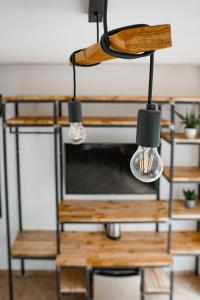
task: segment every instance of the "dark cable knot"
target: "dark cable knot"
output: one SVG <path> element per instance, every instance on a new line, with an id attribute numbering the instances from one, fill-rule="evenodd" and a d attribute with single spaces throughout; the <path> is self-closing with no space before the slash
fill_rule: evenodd
<path id="1" fill-rule="evenodd" d="M 111 44 L 109 38 L 111 36 L 123 30 L 141 27 L 150 26 L 146 24 L 135 24 L 137 25 L 132 25 L 115 29 L 110 31 L 103 34 L 100 41 L 101 46 L 104 52 L 111 56 L 123 59 L 135 59 L 152 55 L 155 51 L 148 51 L 141 53 L 135 54 L 131 54 L 125 53 L 111 49 Z"/>

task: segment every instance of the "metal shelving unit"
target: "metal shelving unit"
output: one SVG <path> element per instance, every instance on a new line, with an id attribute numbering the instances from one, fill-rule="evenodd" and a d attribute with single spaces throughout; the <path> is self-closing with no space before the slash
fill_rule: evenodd
<path id="1" fill-rule="evenodd" d="M 183 133 L 176 133 L 175 126 L 175 109 L 176 105 L 195 104 L 199 106 L 200 102 L 200 98 L 198 97 L 189 98 L 185 97 L 179 97 L 177 98 L 172 98 L 170 102 L 171 112 L 171 120 L 170 133 L 163 133 L 162 138 L 167 142 L 168 142 L 171 148 L 170 162 L 170 166 L 167 168 L 165 168 L 163 174 L 169 183 L 170 187 L 169 197 L 170 209 L 169 208 L 170 216 L 171 221 L 186 220 L 190 221 L 192 220 L 197 222 L 197 233 L 193 232 L 187 233 L 187 239 L 185 239 L 186 246 L 186 250 L 180 249 L 177 251 L 173 251 L 173 246 L 171 253 L 176 256 L 192 256 L 196 257 L 195 272 L 197 276 L 199 273 L 199 257 L 200 253 L 199 249 L 193 250 L 193 246 L 195 249 L 194 236 L 197 243 L 200 241 L 200 234 L 197 234 L 200 230 L 200 218 L 199 203 L 197 203 L 197 209 L 189 210 L 185 209 L 183 201 L 174 199 L 174 184 L 193 183 L 198 184 L 199 192 L 200 196 L 200 159 L 198 167 L 174 167 L 175 145 L 195 145 L 200 146 L 200 141 L 199 137 L 192 139 L 187 139 Z M 171 223 L 170 235 L 172 240 L 174 235 Z M 192 247 L 188 246 L 191 243 Z"/>
<path id="2" fill-rule="evenodd" d="M 110 213 L 106 216 L 107 220 L 95 218 L 92 219 L 80 214 L 83 212 L 77 208 L 79 207 L 74 206 L 74 214 L 67 214 L 66 203 L 63 199 L 63 135 L 62 131 L 63 127 L 68 126 L 68 121 L 67 117 L 63 116 L 63 107 L 70 100 L 69 96 L 46 96 L 40 97 L 15 96 L 3 98 L 3 130 L 5 187 L 7 238 L 10 300 L 13 300 L 12 267 L 12 258 L 20 259 L 21 263 L 21 274 L 25 273 L 24 261 L 28 259 L 55 259 L 57 256 L 57 299 L 60 299 L 61 295 L 73 292 L 74 286 L 74 293 L 80 292 L 85 293 L 89 300 L 92 294 L 92 275 L 96 267 L 105 268 L 105 265 L 100 266 L 89 264 L 84 265 L 85 271 L 85 286 L 83 287 L 83 281 L 79 282 L 76 275 L 77 268 L 83 267 L 81 262 L 79 266 L 72 263 L 71 265 L 58 263 L 62 257 L 63 249 L 67 249 L 68 241 L 66 239 L 66 245 L 62 242 L 65 236 L 64 225 L 69 223 L 88 224 L 113 222 L 130 223 L 152 223 L 156 225 L 156 232 L 154 234 L 153 244 L 159 237 L 163 242 L 163 252 L 166 257 L 167 262 L 156 265 L 155 258 L 152 266 L 148 259 L 148 264 L 140 263 L 139 267 L 141 271 L 141 299 L 143 299 L 148 292 L 144 287 L 145 279 L 145 270 L 150 267 L 159 267 L 162 274 L 162 267 L 167 265 L 170 267 L 169 280 L 169 289 L 168 293 L 171 300 L 173 296 L 173 270 L 171 267 L 173 253 L 177 252 L 173 239 L 172 231 L 173 207 L 172 203 L 173 197 L 173 180 L 170 181 L 170 202 L 164 202 L 160 200 L 160 191 L 158 187 L 157 192 L 157 200 L 151 204 L 153 217 L 142 209 L 137 210 L 133 203 L 129 203 L 133 213 L 130 218 L 127 214 L 126 209 L 124 209 L 124 216 L 117 215 L 117 211 L 121 209 L 119 201 L 118 206 L 113 213 L 113 203 L 106 202 L 108 207 L 105 210 Z M 28 231 L 24 230 L 21 209 L 22 200 L 21 195 L 20 160 L 20 146 L 19 139 L 21 134 L 51 134 L 54 142 L 54 162 L 55 168 L 54 172 L 55 182 L 55 205 L 56 231 Z M 16 143 L 16 151 L 18 199 L 19 234 L 11 248 L 10 231 L 9 204 L 7 169 L 7 130 L 9 129 L 10 133 L 15 135 Z M 86 127 L 136 127 L 137 121 L 133 118 L 85 117 L 83 122 Z M 163 120 L 161 125 L 166 128 L 170 128 L 170 136 L 172 141 L 170 178 L 173 179 L 174 149 L 174 141 L 175 137 L 174 124 L 174 108 L 173 99 L 169 97 L 155 97 L 154 102 L 157 102 L 160 110 L 162 109 L 162 105 L 170 105 L 171 109 L 171 121 Z M 25 103 L 45 103 L 52 106 L 53 110 L 52 115 L 43 117 L 21 116 L 19 106 Z M 77 97 L 84 103 L 126 103 L 139 104 L 147 102 L 145 97 Z M 6 107 L 11 104 L 14 105 L 15 114 L 13 118 L 6 120 Z M 169 229 L 167 233 L 163 233 L 159 232 L 159 223 L 167 223 Z M 98 209 L 103 213 L 103 209 L 98 201 L 93 201 L 89 204 L 95 206 L 98 216 Z M 63 281 L 60 277 L 60 268 L 63 275 L 63 267 L 68 275 L 64 275 L 65 286 L 62 289 Z M 182 239 L 182 245 L 184 248 L 184 234 L 181 233 L 174 238 Z M 66 271 L 69 267 L 74 269 L 71 275 Z M 69 278 L 70 287 L 66 286 L 66 278 Z M 159 295 L 160 287 L 152 292 Z M 196 252 L 200 253 L 199 245 L 196 245 Z M 93 235 L 93 242 L 98 243 L 95 239 L 95 235 Z M 134 264 L 127 267 L 131 268 L 135 267 Z M 134 256 L 132 261 L 137 262 Z M 80 283 L 82 288 L 76 286 Z M 36 132 L 31 128 L 37 128 Z M 38 128 L 44 129 L 38 132 Z M 75 202 L 71 200 L 71 206 Z M 64 210 L 64 218 L 61 217 Z M 31 130 L 24 130 L 25 128 L 29 128 Z M 147 202 L 145 200 L 144 209 Z M 85 202 L 84 205 L 90 205 Z M 43 249 L 38 252 L 37 249 Z M 155 271 L 156 276 L 159 273 Z M 79 214 L 76 215 L 76 210 Z"/>

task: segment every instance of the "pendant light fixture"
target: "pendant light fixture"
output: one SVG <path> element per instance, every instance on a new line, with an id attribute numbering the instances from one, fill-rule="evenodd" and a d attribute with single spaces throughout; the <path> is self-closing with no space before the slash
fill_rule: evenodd
<path id="1" fill-rule="evenodd" d="M 160 128 L 161 114 L 159 110 L 156 110 L 156 106 L 152 102 L 153 73 L 154 63 L 154 54 L 151 54 L 150 59 L 149 89 L 148 94 L 148 100 L 147 105 L 145 110 L 139 110 L 138 114 L 137 123 L 137 130 L 136 143 L 138 147 L 137 151 L 133 155 L 130 162 L 130 166 L 132 174 L 139 180 L 143 182 L 152 182 L 156 180 L 161 176 L 163 169 L 163 164 L 160 156 L 157 149 L 160 143 Z"/>
<path id="2" fill-rule="evenodd" d="M 139 180 L 145 182 L 152 182 L 156 180 L 161 176 L 163 169 L 163 164 L 157 149 L 160 143 L 160 126 L 161 116 L 160 111 L 156 109 L 156 105 L 152 103 L 153 74 L 154 64 L 154 54 L 157 49 L 167 48 L 172 46 L 170 25 L 168 24 L 150 27 L 146 24 L 140 24 L 123 27 L 108 31 L 107 20 L 107 12 L 108 0 L 100 2 L 96 0 L 90 0 L 96 7 L 91 6 L 89 19 L 94 20 L 96 17 L 97 27 L 97 43 L 85 49 L 78 50 L 71 55 L 70 60 L 73 65 L 74 73 L 74 98 L 69 104 L 69 118 L 71 126 L 69 132 L 71 141 L 77 144 L 81 143 L 85 137 L 85 132 L 82 126 L 82 121 L 81 104 L 76 101 L 76 88 L 75 65 L 86 67 L 94 66 L 103 61 L 115 58 L 128 59 L 136 59 L 150 56 L 150 68 L 149 77 L 148 98 L 146 108 L 138 112 L 136 145 L 138 145 L 138 149 L 133 155 L 130 162 L 131 173 Z M 104 31 L 99 43 L 99 18 L 102 14 L 103 10 L 103 27 Z M 132 46 L 132 51 L 128 47 Z M 99 6 L 100 3 L 104 5 Z"/>
<path id="3" fill-rule="evenodd" d="M 81 102 L 76 100 L 76 72 L 75 65 L 73 62 L 73 87 L 74 89 L 73 96 L 72 100 L 68 103 L 68 113 L 70 126 L 68 136 L 71 143 L 76 145 L 80 144 L 85 140 L 86 134 L 85 130 L 82 124 L 82 109 Z"/>

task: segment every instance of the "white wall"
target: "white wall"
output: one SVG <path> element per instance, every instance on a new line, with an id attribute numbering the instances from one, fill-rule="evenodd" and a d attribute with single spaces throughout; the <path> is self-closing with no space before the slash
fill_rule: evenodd
<path id="1" fill-rule="evenodd" d="M 0 0 L 0 34 L 1 38 L 0 57 L 0 63 L 65 63 L 72 52 L 77 49 L 81 49 L 95 42 L 96 36 L 96 26 L 92 23 L 88 23 L 88 0 L 61 0 L 57 1 L 53 0 L 36 0 L 32 1 L 22 0 Z M 175 0 L 164 1 L 156 0 L 153 1 L 145 0 L 136 1 L 130 0 L 123 1 L 119 0 L 109 0 L 108 11 L 108 25 L 110 30 L 116 28 L 133 24 L 139 24 L 143 23 L 153 25 L 169 23 L 172 28 L 172 32 L 173 48 L 158 51 L 157 56 L 159 63 L 188 64 L 200 64 L 200 45 L 198 37 L 199 36 L 200 20 L 199 16 L 200 6 L 200 0 Z M 100 33 L 102 33 L 102 26 L 100 26 Z"/>
<path id="2" fill-rule="evenodd" d="M 53 136 L 20 136 L 20 137 L 21 157 L 22 193 L 23 207 L 22 205 L 24 227 L 32 229 L 55 229 L 55 215 L 53 157 Z M 66 65 L 0 65 L 0 92 L 4 95 L 70 95 L 72 91 L 72 69 Z M 109 63 L 96 67 L 87 69 L 83 68 L 77 69 L 77 94 L 82 95 L 143 95 L 147 94 L 148 65 L 110 64 Z M 199 67 L 185 66 L 157 65 L 155 69 L 154 95 L 181 95 L 195 96 L 200 95 L 200 71 Z M 15 157 L 14 148 L 14 136 L 8 133 L 9 190 L 10 212 L 12 240 L 15 236 L 18 226 L 17 213 Z M 133 142 L 135 134 L 135 129 L 91 129 L 87 130 L 87 141 L 110 141 Z M 84 114 L 115 115 L 136 115 L 139 106 L 117 104 L 113 105 L 109 104 L 84 104 Z M 177 146 L 175 162 L 180 165 L 198 164 L 197 148 Z M 6 268 L 5 225 L 5 211 L 0 223 L 0 268 Z M 47 113 L 51 110 L 43 105 L 26 105 L 22 113 L 36 114 Z M 194 268 L 194 259 L 184 259 L 177 260 L 177 268 L 181 269 Z M 41 262 L 31 262 L 27 264 L 30 268 L 51 268 L 53 263 Z M 165 179 L 161 179 L 161 193 L 163 198 L 167 198 L 169 186 Z M 163 158 L 165 165 L 169 164 L 169 146 L 163 142 Z M 189 222 L 179 222 L 174 228 L 181 229 L 194 228 L 194 224 Z M 80 226 L 72 228 L 91 230 L 102 229 L 98 226 Z M 124 227 L 127 229 L 152 229 L 144 225 Z M 178 185 L 175 189 L 175 195 L 180 197 L 182 186 Z M 169 108 L 167 105 L 164 109 L 164 116 L 169 117 Z M 191 107 L 186 105 L 179 108 L 183 112 Z M 8 111 L 8 115 L 12 115 L 12 106 Z M 13 266 L 18 266 L 16 261 Z"/>

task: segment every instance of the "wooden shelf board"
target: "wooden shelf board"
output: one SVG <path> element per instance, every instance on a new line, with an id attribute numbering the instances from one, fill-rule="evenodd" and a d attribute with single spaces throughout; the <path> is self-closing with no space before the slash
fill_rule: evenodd
<path id="1" fill-rule="evenodd" d="M 99 117 L 93 116 L 89 117 L 84 117 L 83 120 L 83 125 L 88 126 L 136 126 L 137 124 L 137 118 L 131 117 L 105 117 L 97 116 Z M 53 117 L 47 116 L 23 116 L 19 117 L 14 117 L 7 120 L 6 119 L 6 124 L 9 126 L 29 126 L 33 125 L 41 126 L 45 125 L 50 126 L 48 125 L 53 125 L 54 123 Z M 69 126 L 69 124 L 68 117 L 62 117 L 60 118 L 59 118 L 57 123 L 62 126 Z M 167 120 L 161 120 L 161 125 L 165 127 L 169 126 L 170 122 Z"/>
<path id="2" fill-rule="evenodd" d="M 147 97 L 145 96 L 114 96 L 116 95 L 110 96 L 103 95 L 101 96 L 89 96 L 85 95 L 83 96 L 77 96 L 77 100 L 84 102 L 134 102 L 138 103 L 136 102 L 146 103 L 147 101 Z M 73 97 L 68 95 L 64 96 L 49 96 L 51 95 L 43 96 L 36 95 L 34 96 L 28 95 L 18 96 L 4 96 L 4 100 L 7 102 L 14 102 L 18 101 L 25 102 L 29 102 L 36 101 L 34 102 L 47 101 L 70 101 Z M 153 102 L 162 103 L 169 103 L 171 98 L 172 97 L 164 96 L 154 96 L 153 98 Z"/>
<path id="3" fill-rule="evenodd" d="M 83 125 L 86 126 L 136 126 L 137 124 L 137 120 L 136 118 L 128 117 L 105 117 L 97 116 L 99 117 L 93 116 L 89 116 L 91 117 L 83 117 Z M 68 117 L 62 117 L 58 119 L 58 124 L 62 126 L 68 126 L 69 124 L 69 122 Z"/>
<path id="4" fill-rule="evenodd" d="M 28 258 L 55 258 L 56 254 L 56 235 L 54 231 L 36 230 L 24 230 L 19 232 L 16 238 L 12 247 L 11 254 L 12 252 L 12 257 L 17 258 L 23 257 Z"/>
<path id="5" fill-rule="evenodd" d="M 192 139 L 186 138 L 184 133 L 176 133 L 175 136 L 175 143 L 192 144 L 196 144 L 200 143 L 200 135 L 199 135 L 195 138 Z M 161 134 L 161 138 L 168 142 L 169 143 L 171 143 L 171 140 L 170 133 L 166 133 L 166 132 Z"/>
<path id="6" fill-rule="evenodd" d="M 52 101 L 64 101 L 66 98 L 66 96 L 46 95 L 38 96 L 40 95 L 17 95 L 15 96 L 4 96 L 3 98 L 5 102 L 15 102 L 19 101 L 20 102 L 40 102 L 47 101 L 45 102 Z"/>
<path id="7" fill-rule="evenodd" d="M 174 174 L 173 181 L 182 182 L 200 182 L 200 167 L 186 167 L 182 166 L 184 167 L 174 167 Z M 166 178 L 168 180 L 170 180 L 170 168 L 168 167 L 164 167 L 163 174 Z"/>
<path id="8" fill-rule="evenodd" d="M 151 293 L 149 294 L 158 293 L 170 293 L 170 285 L 169 274 L 161 268 L 147 268 L 146 270 L 145 268 L 144 279 L 144 290 L 146 294 Z"/>
<path id="9" fill-rule="evenodd" d="M 153 232 L 122 232 L 122 236 L 120 240 L 112 240 L 107 238 L 105 232 L 63 232 L 61 235 L 61 254 L 56 257 L 57 265 L 62 266 L 84 267 L 88 266 L 99 267 L 137 267 L 146 266 L 150 267 L 155 266 L 168 266 L 174 263 L 173 259 L 167 252 L 167 243 L 166 234 Z"/>
<path id="10" fill-rule="evenodd" d="M 61 266 L 74 267 L 79 267 L 94 266 L 98 267 L 105 266 L 105 267 L 112 266 L 120 267 L 131 266 L 140 266 L 155 267 L 168 266 L 173 264 L 173 259 L 167 252 L 167 232 L 122 232 L 122 238 L 117 241 L 108 239 L 104 232 L 63 232 L 61 235 L 61 254 L 57 256 L 57 264 Z M 23 230 L 19 233 L 12 247 L 12 258 L 24 258 L 53 259 L 56 255 L 56 235 L 54 231 Z M 173 232 L 172 237 L 172 254 L 176 255 L 180 254 L 189 255 L 200 255 L 200 232 Z"/>
<path id="11" fill-rule="evenodd" d="M 49 116 L 23 116 L 19 117 L 14 117 L 7 120 L 6 119 L 6 124 L 9 126 L 32 126 L 30 125 L 41 126 L 45 125 L 47 126 L 51 126 L 54 124 L 53 119 L 53 117 Z"/>
<path id="12" fill-rule="evenodd" d="M 177 96 L 175 97 L 171 97 L 170 100 L 171 102 L 180 103 L 199 103 L 200 101 L 200 97 L 190 96 L 192 97 L 187 96 L 189 97 L 181 96 L 177 97 Z"/>
<path id="13" fill-rule="evenodd" d="M 77 96 L 77 100 L 85 102 L 134 102 L 139 102 L 144 103 L 148 100 L 146 96 L 115 96 L 117 95 L 109 96 L 103 95 L 99 96 L 91 95 L 85 95 L 81 96 Z M 73 97 L 69 95 L 42 95 L 44 96 L 36 95 L 15 95 L 13 96 L 4 96 L 3 98 L 5 102 L 17 102 L 15 101 L 25 102 L 56 101 L 70 101 Z M 181 96 L 177 97 L 163 96 L 154 96 L 153 98 L 153 102 L 162 103 L 168 103 L 172 102 L 179 103 L 196 103 L 200 102 L 200 97 L 192 97 L 194 96 L 189 97 Z"/>
<path id="14" fill-rule="evenodd" d="M 173 232 L 172 235 L 172 254 L 177 255 L 184 255 L 182 254 L 189 255 L 200 255 L 200 232 L 186 231 L 184 232 Z"/>
<path id="15" fill-rule="evenodd" d="M 198 200 L 197 199 L 195 208 L 190 209 L 185 206 L 185 202 L 183 199 L 173 200 L 173 213 L 172 217 L 176 219 L 200 219 L 200 200 Z"/>
<path id="16" fill-rule="evenodd" d="M 72 293 L 77 294 L 81 293 L 85 293 L 87 292 L 86 283 L 86 269 L 84 268 L 74 268 L 76 269 L 68 268 L 61 268 L 60 273 L 60 290 L 62 294 Z"/>
<path id="17" fill-rule="evenodd" d="M 148 200 L 148 201 L 141 200 L 117 201 L 102 201 L 96 200 L 92 201 L 80 200 L 70 200 L 66 201 L 62 201 L 60 205 L 60 222 L 88 222 L 95 223 L 120 222 L 124 223 L 133 222 L 157 222 L 161 221 L 163 222 L 168 220 L 168 209 L 167 202 L 165 201 Z"/>

